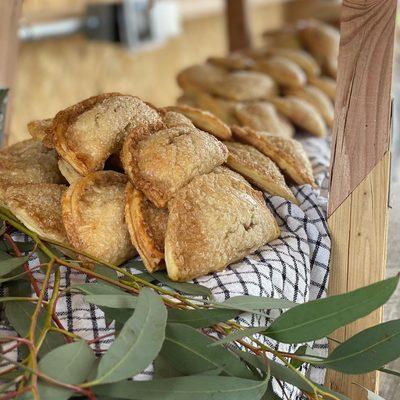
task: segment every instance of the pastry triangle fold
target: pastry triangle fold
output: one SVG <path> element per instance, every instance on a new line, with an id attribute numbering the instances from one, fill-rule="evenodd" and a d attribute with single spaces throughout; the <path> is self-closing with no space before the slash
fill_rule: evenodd
<path id="1" fill-rule="evenodd" d="M 53 119 L 35 120 L 28 123 L 27 128 L 29 133 L 34 139 L 42 142 L 46 147 L 50 148 L 54 148 L 53 135 Z"/>

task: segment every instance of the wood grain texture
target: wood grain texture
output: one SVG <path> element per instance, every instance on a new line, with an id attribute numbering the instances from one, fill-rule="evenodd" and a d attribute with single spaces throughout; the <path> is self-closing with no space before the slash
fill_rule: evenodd
<path id="1" fill-rule="evenodd" d="M 7 136 L 9 130 L 11 102 L 14 90 L 13 86 L 14 82 L 18 49 L 18 44 L 17 31 L 22 4 L 22 0 L 1 0 L 0 3 L 0 87 L 10 88 L 8 96 L 8 105 L 5 119 L 4 130 Z"/>
<path id="2" fill-rule="evenodd" d="M 343 293 L 384 279 L 386 266 L 387 227 L 388 219 L 388 198 L 390 175 L 390 152 L 386 152 L 383 158 L 360 184 L 335 211 L 328 219 L 333 246 L 331 256 L 331 269 L 329 295 Z M 328 371 L 326 383 L 332 389 L 346 395 L 351 399 L 363 400 L 367 398 L 364 391 L 352 383 L 356 382 L 374 391 L 378 390 L 378 373 L 372 373 L 364 375 L 350 376 Z M 380 309 L 366 317 L 336 332 L 333 336 L 336 340 L 344 341 L 364 329 L 382 322 L 382 310 Z"/>
<path id="3" fill-rule="evenodd" d="M 247 0 L 225 0 L 226 10 L 226 19 L 228 36 L 229 48 L 230 52 L 251 47 L 251 39 L 250 32 L 248 15 Z"/>
<path id="4" fill-rule="evenodd" d="M 388 149 L 390 140 L 391 90 L 396 0 L 344 0 L 342 5 L 341 34 L 338 74 L 338 83 L 333 134 L 329 212 L 330 216 L 353 191 L 382 158 Z"/>

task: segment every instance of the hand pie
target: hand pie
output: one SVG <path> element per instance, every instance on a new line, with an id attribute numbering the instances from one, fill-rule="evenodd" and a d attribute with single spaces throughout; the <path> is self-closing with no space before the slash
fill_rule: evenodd
<path id="1" fill-rule="evenodd" d="M 194 126 L 190 119 L 178 112 L 172 111 L 170 111 L 166 108 L 160 110 L 164 124 L 166 128 L 171 128 L 181 126 L 185 126 L 189 127 L 194 128 Z"/>
<path id="2" fill-rule="evenodd" d="M 336 81 L 333 79 L 329 77 L 325 76 L 320 76 L 322 77 L 312 77 L 309 79 L 311 84 L 313 85 L 325 93 L 333 102 L 335 101 L 336 93 Z"/>
<path id="3" fill-rule="evenodd" d="M 225 142 L 229 152 L 227 164 L 232 169 L 246 177 L 248 180 L 260 189 L 273 195 L 277 195 L 297 204 L 299 203 L 286 184 L 283 176 L 274 162 L 265 155 L 252 146 L 235 142 Z"/>
<path id="4" fill-rule="evenodd" d="M 157 208 L 139 190 L 135 189 L 131 183 L 127 183 L 126 192 L 125 217 L 132 243 L 137 250 L 143 261 L 147 270 L 153 272 L 165 268 L 164 259 L 164 249 L 165 235 L 168 217 L 168 213 L 167 209 Z"/>
<path id="5" fill-rule="evenodd" d="M 88 175 L 74 182 L 68 189 L 62 199 L 62 217 L 69 242 L 78 250 L 86 253 L 98 259 L 118 265 L 131 258 L 135 253 L 130 238 L 124 215 L 125 201 L 125 188 L 127 179 L 125 175 L 112 171 L 99 171 Z"/>
<path id="6" fill-rule="evenodd" d="M 327 134 L 327 127 L 322 117 L 315 107 L 301 98 L 293 96 L 288 96 L 283 98 L 273 98 L 271 101 L 280 112 L 292 121 L 295 125 L 316 136 L 321 137 L 325 137 Z"/>
<path id="7" fill-rule="evenodd" d="M 53 135 L 53 119 L 36 120 L 29 122 L 27 126 L 29 134 L 35 139 L 41 141 L 46 147 L 50 148 L 54 148 Z"/>
<path id="8" fill-rule="evenodd" d="M 83 177 L 69 164 L 69 163 L 64 160 L 60 158 L 58 161 L 58 166 L 59 170 L 68 183 L 71 184 Z"/>
<path id="9" fill-rule="evenodd" d="M 228 152 L 225 146 L 214 137 L 197 129 L 184 126 L 180 126 L 159 131 L 141 140 L 137 140 L 135 132 L 129 135 L 124 144 L 121 155 L 125 171 L 136 188 L 140 190 L 158 207 L 163 208 L 179 189 L 196 176 L 210 172 L 214 167 L 222 164 L 226 161 Z"/>
<path id="10" fill-rule="evenodd" d="M 230 100 L 241 101 L 245 101 L 262 99 L 266 99 L 276 95 L 277 91 L 276 85 L 273 79 L 267 75 L 259 72 L 251 71 L 237 71 L 228 74 L 213 85 L 210 89 L 211 93 L 220 97 Z"/>
<path id="11" fill-rule="evenodd" d="M 233 53 L 223 57 L 212 57 L 208 58 L 207 62 L 217 66 L 231 71 L 234 70 L 243 70 L 250 69 L 254 64 L 254 60 L 240 53 Z"/>
<path id="12" fill-rule="evenodd" d="M 121 148 L 124 138 L 133 127 L 144 126 L 158 128 L 162 127 L 162 121 L 158 112 L 136 97 L 111 93 L 91 98 L 59 112 L 54 119 L 55 145 L 58 153 L 80 174 L 86 175 L 90 172 L 102 169 L 107 158 Z"/>
<path id="13" fill-rule="evenodd" d="M 57 184 L 28 184 L 8 187 L 2 195 L 2 203 L 29 229 L 43 238 L 53 240 L 64 244 L 68 243 L 62 219 L 61 210 L 61 199 L 67 188 L 66 186 Z"/>
<path id="14" fill-rule="evenodd" d="M 293 139 L 279 137 L 263 132 L 258 132 L 248 128 L 233 127 L 233 131 L 235 136 L 241 141 L 251 145 L 270 158 L 274 162 L 275 162 L 285 175 L 298 185 L 309 184 L 315 187 L 315 184 L 311 164 L 300 142 Z"/>
<path id="15" fill-rule="evenodd" d="M 294 127 L 283 115 L 279 114 L 273 104 L 266 102 L 252 102 L 250 103 L 239 103 L 235 108 L 236 117 L 240 121 L 241 125 L 249 127 L 255 130 L 263 131 L 267 131 L 273 134 L 284 137 L 292 137 L 294 133 Z"/>
<path id="16" fill-rule="evenodd" d="M 319 112 L 328 126 L 332 128 L 334 117 L 334 107 L 331 100 L 329 98 L 325 93 L 316 87 L 312 85 L 307 85 L 301 88 L 293 88 L 289 90 L 289 94 L 293 95 L 297 97 L 305 100 L 316 108 Z"/>
<path id="17" fill-rule="evenodd" d="M 288 28 L 272 30 L 273 31 L 269 30 L 263 33 L 263 37 L 265 41 L 266 46 L 272 48 L 279 48 L 298 49 L 302 49 L 302 45 L 300 39 L 299 39 L 296 31 L 291 27 Z"/>
<path id="18" fill-rule="evenodd" d="M 63 183 L 65 182 L 57 167 L 57 155 L 55 151 L 44 147 L 42 143 L 33 139 L 29 139 L 15 144 L 9 147 L 0 150 L 0 185 L 3 186 L 34 183 Z"/>
<path id="19" fill-rule="evenodd" d="M 211 173 L 195 177 L 190 183 L 181 189 L 170 203 L 165 243 L 165 258 L 168 275 L 173 281 L 186 281 L 209 273 L 223 270 L 230 264 L 243 258 L 270 241 L 276 239 L 280 233 L 277 223 L 266 205 L 261 193 L 257 191 L 226 173 Z"/>
<path id="20" fill-rule="evenodd" d="M 183 115 L 189 119 L 197 128 L 201 130 L 209 133 L 222 140 L 227 140 L 231 138 L 232 134 L 230 128 L 222 121 L 211 113 L 207 111 L 192 107 L 186 106 L 171 106 L 166 108 L 167 110 L 174 111 Z"/>

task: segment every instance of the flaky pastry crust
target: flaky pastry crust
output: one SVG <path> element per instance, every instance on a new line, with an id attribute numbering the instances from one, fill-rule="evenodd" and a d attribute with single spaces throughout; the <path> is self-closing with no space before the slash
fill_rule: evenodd
<path id="1" fill-rule="evenodd" d="M 49 118 L 51 119 L 35 120 L 31 121 L 27 124 L 27 128 L 30 135 L 36 140 L 40 140 L 46 147 L 50 148 L 54 148 L 53 133 L 53 118 Z"/>

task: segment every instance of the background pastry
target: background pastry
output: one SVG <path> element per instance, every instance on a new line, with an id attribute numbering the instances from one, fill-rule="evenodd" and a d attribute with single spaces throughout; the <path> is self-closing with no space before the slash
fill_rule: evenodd
<path id="1" fill-rule="evenodd" d="M 185 126 L 193 128 L 194 126 L 190 119 L 178 112 L 172 111 L 164 108 L 159 110 L 162 115 L 163 122 L 166 128 L 171 128 L 181 126 Z"/>
<path id="2" fill-rule="evenodd" d="M 130 238 L 124 215 L 125 201 L 125 188 L 127 179 L 125 175 L 112 171 L 100 171 L 89 174 L 73 183 L 68 189 L 62 199 L 62 215 L 68 239 L 76 249 L 89 254 L 101 260 L 116 264 L 120 264 L 132 257 L 135 253 Z"/>
<path id="3" fill-rule="evenodd" d="M 51 119 L 37 120 L 32 121 L 27 124 L 27 128 L 29 133 L 34 139 L 39 140 L 47 147 L 52 148 L 54 147 L 53 134 L 53 118 L 49 118 Z"/>
<path id="4" fill-rule="evenodd" d="M 231 263 L 241 259 L 266 243 L 278 237 L 280 232 L 276 221 L 266 206 L 261 194 L 227 173 L 211 173 L 194 178 L 188 185 L 181 189 L 170 203 L 165 245 L 165 256 L 167 272 L 171 279 L 177 281 L 184 281 L 213 272 L 220 271 L 227 267 Z"/>
<path id="5" fill-rule="evenodd" d="M 162 125 L 162 120 L 157 110 L 152 108 L 137 97 L 112 93 L 88 99 L 58 113 L 54 120 L 55 144 L 58 153 L 76 170 L 83 175 L 103 168 L 107 158 L 121 148 L 124 138 L 131 129 L 138 126 L 151 126 L 158 130 Z"/>
<path id="6" fill-rule="evenodd" d="M 68 162 L 61 158 L 58 161 L 58 166 L 59 170 L 68 183 L 71 184 L 82 177 L 82 175 L 77 172 Z"/>
<path id="7" fill-rule="evenodd" d="M 211 171 L 215 166 L 223 164 L 226 160 L 228 151 L 225 146 L 213 136 L 194 128 L 180 126 L 159 131 L 144 139 L 138 141 L 135 134 L 126 140 L 122 152 L 122 159 L 125 170 L 135 187 L 140 190 L 158 207 L 165 207 L 173 195 L 194 177 Z"/>
<path id="8" fill-rule="evenodd" d="M 283 176 L 274 162 L 265 155 L 252 146 L 236 142 L 225 142 L 229 152 L 228 156 L 227 165 L 231 168 L 247 178 L 252 183 L 260 189 L 274 195 L 276 195 L 298 204 L 298 201 L 286 184 Z"/>
<path id="9" fill-rule="evenodd" d="M 128 183 L 126 189 L 126 194 L 125 217 L 133 245 L 137 250 L 145 266 L 150 273 L 165 268 L 164 257 L 164 249 L 165 235 L 168 217 L 168 213 L 167 209 L 157 208 L 145 197 L 143 193 L 133 187 L 132 183 Z"/>

